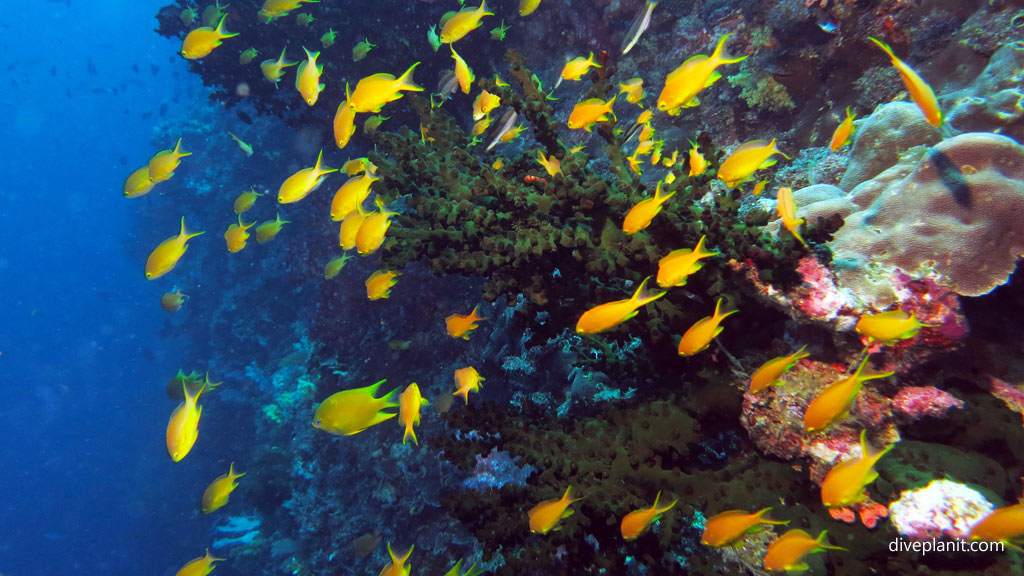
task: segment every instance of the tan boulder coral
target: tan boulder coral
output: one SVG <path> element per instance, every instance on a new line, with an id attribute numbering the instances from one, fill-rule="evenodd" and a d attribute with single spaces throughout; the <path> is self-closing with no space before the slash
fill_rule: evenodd
<path id="1" fill-rule="evenodd" d="M 849 165 L 839 184 L 843 190 L 850 191 L 858 185 L 873 178 L 880 173 L 894 165 L 905 151 L 915 146 L 931 146 L 941 141 L 939 130 L 928 123 L 918 107 L 911 102 L 893 102 L 878 106 L 871 115 L 856 125 L 855 140 L 851 149 Z"/>
<path id="2" fill-rule="evenodd" d="M 1019 139 L 1024 138 L 1024 42 L 1018 41 L 1005 44 L 994 53 L 986 67 L 971 84 L 962 90 L 946 95 L 942 98 L 944 106 L 948 107 L 947 121 L 953 128 L 963 131 L 989 131 L 1001 133 Z"/>
<path id="3" fill-rule="evenodd" d="M 895 271 L 899 269 L 913 278 L 928 278 L 958 294 L 970 296 L 982 295 L 1007 282 L 1024 250 L 1024 153 L 1024 149 L 1013 139 L 990 133 L 967 133 L 945 140 L 924 154 L 914 170 L 904 178 L 888 180 L 888 185 L 866 209 L 849 215 L 831 243 L 834 255 L 833 267 L 841 284 L 869 306 L 882 309 L 899 300 L 893 281 Z"/>

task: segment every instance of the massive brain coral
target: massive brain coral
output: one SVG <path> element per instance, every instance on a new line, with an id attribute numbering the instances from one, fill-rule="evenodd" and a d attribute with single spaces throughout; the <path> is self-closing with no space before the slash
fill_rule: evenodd
<path id="1" fill-rule="evenodd" d="M 962 295 L 975 296 L 985 294 L 1007 281 L 1024 250 L 1024 149 L 1013 139 L 990 133 L 967 133 L 943 141 L 923 155 L 912 172 L 902 178 L 889 180 L 884 188 L 866 209 L 849 215 L 831 244 L 835 256 L 833 264 L 841 283 L 869 304 L 879 308 L 887 307 L 898 299 L 892 281 L 895 270 L 899 269 L 915 278 L 931 277 L 936 283 Z"/>

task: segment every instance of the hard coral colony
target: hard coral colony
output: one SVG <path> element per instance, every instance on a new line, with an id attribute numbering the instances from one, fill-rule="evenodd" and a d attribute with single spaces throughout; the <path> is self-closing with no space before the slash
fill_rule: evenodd
<path id="1" fill-rule="evenodd" d="M 203 17 L 181 0 L 159 12 L 159 33 L 182 40 L 180 55 L 248 129 L 231 118 L 221 135 L 198 123 L 180 128 L 190 142 L 215 142 L 238 158 L 227 172 L 216 171 L 218 148 L 164 149 L 126 178 L 123 196 L 159 203 L 173 195 L 183 157 L 189 188 L 205 176 L 222 212 L 204 205 L 202 228 L 225 225 L 228 252 L 241 252 L 249 236 L 241 214 L 265 208 L 259 189 L 279 191 L 254 245 L 232 259 L 206 248 L 185 226 L 153 250 L 144 272 L 151 281 L 170 274 L 191 298 L 178 317 L 201 305 L 200 267 L 224 271 L 237 298 L 286 285 L 312 302 L 279 324 L 303 335 L 281 358 L 224 359 L 217 370 L 244 372 L 259 399 L 253 445 L 231 445 L 253 481 L 237 483 L 233 465 L 202 500 L 204 513 L 244 503 L 266 535 L 218 551 L 241 572 L 319 574 L 346 562 L 354 572 L 459 574 L 465 555 L 469 574 L 703 574 L 795 571 L 842 574 L 907 573 L 916 561 L 884 547 L 897 534 L 1018 541 L 1024 429 L 1005 413 L 1024 410 L 1021 286 L 1013 271 L 1024 249 L 1020 212 L 1024 207 L 1024 99 L 1019 88 L 1024 38 L 1009 2 L 624 2 L 593 6 L 525 0 L 517 6 L 426 1 L 403 6 L 267 0 L 259 8 L 213 4 Z M 180 463 L 197 442 L 203 404 L 224 403 L 207 380 L 181 373 L 168 388 L 181 399 L 167 427 L 167 454 Z M 904 528 L 938 478 L 981 487 L 967 522 L 956 491 L 945 490 L 927 525 L 958 528 Z M 1020 569 L 1021 558 L 1007 554 L 932 565 L 948 574 L 1006 574 Z M 272 356 L 261 325 L 232 301 L 217 309 L 218 321 Z M 221 559 L 208 554 L 185 565 L 179 573 L 209 573 Z M 263 258 L 265 277 L 238 276 L 252 258 Z M 300 132 L 296 150 L 269 133 Z M 318 189 L 338 185 L 331 200 Z"/>

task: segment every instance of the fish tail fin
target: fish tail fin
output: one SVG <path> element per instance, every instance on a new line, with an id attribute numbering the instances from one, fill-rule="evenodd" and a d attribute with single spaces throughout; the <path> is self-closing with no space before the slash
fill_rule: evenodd
<path id="1" fill-rule="evenodd" d="M 723 314 L 720 313 L 722 301 L 725 299 L 720 297 L 716 303 L 716 307 L 713 316 L 720 320 L 725 318 L 739 311 L 738 309 L 732 310 Z"/>
<path id="2" fill-rule="evenodd" d="M 766 514 L 774 508 L 771 507 L 767 507 L 758 511 L 756 514 L 761 524 L 778 525 L 785 525 L 789 523 L 789 520 L 775 520 L 765 517 L 765 513 Z"/>
<path id="3" fill-rule="evenodd" d="M 398 402 L 394 399 L 399 395 L 399 388 L 396 388 L 386 394 L 379 399 L 385 406 L 383 407 L 391 407 L 398 406 Z M 383 382 L 384 380 L 380 381 Z"/>
<path id="4" fill-rule="evenodd" d="M 827 534 L 827 530 L 823 530 L 820 534 L 815 540 L 818 549 L 825 550 L 829 550 L 846 551 L 846 549 L 842 547 L 828 544 L 826 542 Z"/>
<path id="5" fill-rule="evenodd" d="M 192 154 L 192 152 L 186 151 L 181 151 L 181 144 L 182 138 L 179 137 L 174 148 L 172 152 L 174 156 L 182 157 L 187 156 Z"/>
<path id="6" fill-rule="evenodd" d="M 597 63 L 594 59 L 594 55 L 593 51 L 591 51 L 588 56 L 588 57 L 587 61 L 593 66 L 601 69 L 601 65 Z"/>
<path id="7" fill-rule="evenodd" d="M 791 159 L 791 157 L 787 155 L 777 148 L 777 139 L 773 138 L 769 145 L 772 150 L 787 159 Z"/>
<path id="8" fill-rule="evenodd" d="M 642 282 L 635 292 L 631 299 L 639 306 L 645 305 L 665 295 L 667 291 L 648 291 L 646 287 L 652 276 L 647 276 Z"/>
<path id="9" fill-rule="evenodd" d="M 725 52 L 725 45 L 728 39 L 733 34 L 724 34 L 719 40 L 710 58 L 712 60 L 717 62 L 717 64 L 727 64 L 740 62 L 749 56 L 746 55 L 736 58 L 732 58 L 727 54 Z"/>
<path id="10" fill-rule="evenodd" d="M 412 553 L 414 548 L 414 545 L 409 548 L 400 558 L 393 552 L 391 547 L 391 543 L 389 541 L 387 548 L 390 558 L 391 556 L 392 563 L 397 564 L 404 564 L 408 560 Z"/>
<path id="11" fill-rule="evenodd" d="M 229 474 L 228 472 L 229 477 L 234 478 L 239 478 L 245 475 L 246 474 L 245 472 L 241 473 L 236 473 L 234 469 L 234 462 L 231 462 L 229 468 Z"/>
<path id="12" fill-rule="evenodd" d="M 455 396 L 458 397 L 460 396 L 464 398 L 464 401 L 467 406 L 468 404 L 468 398 L 469 390 L 467 389 L 465 390 L 458 390 L 452 393 L 454 397 Z"/>
<path id="13" fill-rule="evenodd" d="M 221 17 L 214 31 L 216 34 L 222 38 L 227 38 L 237 36 L 240 34 L 238 33 L 225 33 L 223 29 L 223 25 L 226 18 L 228 14 L 226 13 L 221 16 Z"/>
<path id="14" fill-rule="evenodd" d="M 892 50 L 890 46 L 879 40 L 873 37 L 869 37 L 868 39 L 873 42 L 877 45 L 893 60 L 897 60 L 897 58 Z"/>
<path id="15" fill-rule="evenodd" d="M 224 561 L 227 559 L 223 558 L 216 557 L 212 555 L 211 555 L 209 550 L 208 547 L 205 551 L 204 555 L 206 560 L 211 563 L 214 562 L 220 561 Z"/>
<path id="16" fill-rule="evenodd" d="M 480 321 L 487 320 L 490 318 L 480 316 L 478 312 L 478 304 L 477 307 L 476 305 L 471 313 L 471 317 L 475 318 L 474 322 L 475 321 Z"/>
<path id="17" fill-rule="evenodd" d="M 793 353 L 791 357 L 794 362 L 801 359 L 808 357 L 810 353 L 806 351 L 807 345 L 805 344 L 800 347 L 797 351 Z"/>
<path id="18" fill-rule="evenodd" d="M 659 181 L 657 184 L 655 194 L 655 200 L 657 204 L 662 204 L 667 201 L 675 195 L 677 191 L 672 191 L 667 194 L 661 194 L 662 187 L 663 181 Z"/>
<path id="19" fill-rule="evenodd" d="M 423 88 L 414 83 L 412 76 L 414 71 L 421 62 L 415 62 L 397 81 L 397 89 L 411 91 L 423 91 Z"/>
<path id="20" fill-rule="evenodd" d="M 478 10 L 480 17 L 491 15 L 493 17 L 494 13 L 486 11 L 485 2 L 485 0 L 482 0 L 480 6 Z"/>
<path id="21" fill-rule="evenodd" d="M 705 244 L 706 240 L 706 236 L 703 234 L 693 252 L 699 257 L 706 257 L 720 254 L 720 251 L 712 251 L 706 248 Z"/>
<path id="22" fill-rule="evenodd" d="M 179 237 L 183 238 L 186 241 L 194 237 L 201 235 L 205 233 L 205 231 L 193 232 L 189 232 L 186 228 L 184 215 L 181 218 Z"/>
<path id="23" fill-rule="evenodd" d="M 608 112 L 612 116 L 613 120 L 617 121 L 617 118 L 614 112 L 613 107 L 616 100 L 619 94 L 615 94 L 609 101 L 605 103 L 605 107 L 607 108 Z"/>
<path id="24" fill-rule="evenodd" d="M 412 422 L 408 422 L 406 425 L 402 443 L 405 445 L 409 437 L 411 437 L 414 443 L 418 446 L 418 440 L 414 431 Z"/>
<path id="25" fill-rule="evenodd" d="M 473 564 L 462 576 L 480 576 L 485 573 L 477 564 Z"/>

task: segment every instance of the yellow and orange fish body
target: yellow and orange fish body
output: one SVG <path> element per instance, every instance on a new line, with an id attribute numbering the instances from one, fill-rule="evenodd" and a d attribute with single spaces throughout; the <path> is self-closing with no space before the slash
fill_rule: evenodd
<path id="1" fill-rule="evenodd" d="M 383 411 L 399 405 L 394 401 L 399 389 L 393 390 L 379 399 L 374 397 L 380 386 L 387 380 L 381 380 L 367 387 L 341 391 L 329 396 L 315 409 L 312 426 L 334 435 L 353 435 L 398 415 Z"/>
<path id="2" fill-rule="evenodd" d="M 282 51 L 278 59 L 268 59 L 261 62 L 260 66 L 262 74 L 266 80 L 275 84 L 275 88 L 280 81 L 284 74 L 284 68 L 297 65 L 299 63 L 286 60 L 285 56 L 287 45 Z"/>
<path id="3" fill-rule="evenodd" d="M 242 222 L 241 216 L 239 213 L 237 224 L 231 224 L 226 231 L 224 235 L 227 249 L 230 253 L 236 253 L 244 249 L 250 236 L 248 230 L 256 224 L 256 222 L 246 224 Z"/>
<path id="4" fill-rule="evenodd" d="M 475 306 L 469 315 L 457 314 L 452 314 L 445 318 L 447 335 L 453 338 L 460 338 L 468 340 L 471 334 L 478 326 L 477 322 L 489 319 L 478 315 L 478 307 Z"/>
<path id="5" fill-rule="evenodd" d="M 328 173 L 339 171 L 335 168 L 322 167 L 322 149 L 314 166 L 302 169 L 291 175 L 284 181 L 279 189 L 278 202 L 282 204 L 294 203 L 300 201 L 321 185 Z"/>
<path id="6" fill-rule="evenodd" d="M 857 115 L 851 114 L 850 107 L 846 107 L 846 118 L 838 125 L 833 134 L 830 144 L 830 149 L 834 152 L 838 150 L 849 142 L 854 131 L 853 122 Z"/>
<path id="7" fill-rule="evenodd" d="M 719 298 L 712 316 L 700 319 L 684 333 L 680 341 L 678 352 L 680 356 L 690 356 L 698 353 L 708 348 L 712 340 L 720 334 L 723 329 L 720 324 L 725 318 L 737 312 L 738 309 L 722 314 L 720 310 L 723 299 Z"/>
<path id="8" fill-rule="evenodd" d="M 183 40 L 181 51 L 182 56 L 187 59 L 192 60 L 200 59 L 210 54 L 213 50 L 221 45 L 223 39 L 233 37 L 238 35 L 238 33 L 226 33 L 223 29 L 223 25 L 227 15 L 225 14 L 220 17 L 220 20 L 215 28 L 207 26 L 197 28 L 190 31 Z"/>
<path id="9" fill-rule="evenodd" d="M 633 235 L 647 228 L 653 219 L 661 210 L 665 202 L 666 202 L 676 194 L 675 190 L 666 194 L 662 194 L 662 183 L 660 180 L 656 186 L 656 190 L 654 196 L 640 201 L 629 210 L 624 219 L 622 230 L 628 235 Z"/>
<path id="10" fill-rule="evenodd" d="M 485 2 L 482 0 L 479 7 L 467 7 L 458 12 L 449 12 L 444 15 L 439 23 L 440 29 L 439 38 L 441 43 L 451 44 L 463 38 L 469 33 L 482 25 L 482 17 L 495 15 L 486 11 Z"/>
<path id="11" fill-rule="evenodd" d="M 520 16 L 527 16 L 531 14 L 540 6 L 541 0 L 520 0 L 519 5 L 518 12 Z"/>
<path id="12" fill-rule="evenodd" d="M 390 558 L 390 563 L 383 568 L 378 576 L 409 576 L 411 572 L 411 567 L 405 565 L 413 552 L 414 546 L 410 547 L 407 552 L 400 557 L 393 552 L 389 541 L 387 548 Z"/>
<path id="13" fill-rule="evenodd" d="M 166 447 L 169 455 L 174 462 L 180 462 L 190 451 L 198 438 L 198 426 L 202 411 L 202 407 L 197 404 L 199 397 L 208 388 L 206 383 L 193 392 L 183 381 L 184 399 L 175 409 L 169 419 L 166 431 Z"/>
<path id="14" fill-rule="evenodd" d="M 320 52 L 311 52 L 303 46 L 303 49 L 307 56 L 307 60 L 299 64 L 296 75 L 296 80 L 295 84 L 297 89 L 308 106 L 314 106 L 325 86 L 320 80 L 323 70 L 323 65 L 318 65 L 317 62 Z"/>
<path id="15" fill-rule="evenodd" d="M 587 58 L 577 57 L 567 61 L 562 70 L 560 76 L 562 80 L 579 81 L 588 70 L 593 67 L 600 68 L 601 66 L 595 61 L 593 52 L 590 52 Z"/>
<path id="16" fill-rule="evenodd" d="M 224 506 L 228 502 L 230 494 L 239 486 L 237 479 L 245 475 L 245 473 L 236 473 L 231 462 L 228 473 L 217 477 L 205 490 L 201 499 L 201 510 L 203 514 L 209 514 Z"/>
<path id="17" fill-rule="evenodd" d="M 990 542 L 1002 542 L 1010 548 L 1019 552 L 1022 549 L 1018 546 L 1024 538 L 1024 504 L 1017 504 L 994 510 L 974 525 L 969 532 L 968 538 L 972 540 L 982 540 Z"/>
<path id="18" fill-rule="evenodd" d="M 360 204 L 355 211 L 350 212 L 343 220 L 339 229 L 339 245 L 345 250 L 351 250 L 356 248 L 356 237 L 361 226 L 370 214 L 364 210 Z"/>
<path id="19" fill-rule="evenodd" d="M 641 307 L 664 296 L 665 292 L 650 292 L 645 289 L 651 277 L 647 277 L 643 280 L 638 288 L 630 298 L 601 304 L 584 312 L 578 321 L 576 327 L 576 332 L 583 334 L 596 334 L 609 330 L 630 319 L 637 315 Z"/>
<path id="20" fill-rule="evenodd" d="M 370 275 L 365 282 L 367 296 L 370 301 L 389 298 L 391 289 L 397 282 L 397 278 L 402 273 L 391 271 L 381 270 L 377 270 Z"/>
<path id="21" fill-rule="evenodd" d="M 710 57 L 702 54 L 694 56 L 687 60 L 666 77 L 665 84 L 659 96 L 657 105 L 659 110 L 667 112 L 671 115 L 678 115 L 681 108 L 697 106 L 700 102 L 697 96 L 701 91 L 716 82 L 722 75 L 715 70 L 721 65 L 735 63 L 744 60 L 747 56 L 731 59 L 723 57 L 724 46 L 730 35 L 726 34 L 721 37 Z"/>
<path id="22" fill-rule="evenodd" d="M 290 224 L 290 221 L 282 220 L 281 221 L 279 213 L 277 213 L 274 220 L 268 220 L 256 227 L 256 239 L 258 243 L 265 243 L 274 239 L 280 232 L 284 224 Z"/>
<path id="23" fill-rule="evenodd" d="M 765 514 L 773 508 L 769 507 L 760 510 L 755 513 L 748 513 L 742 510 L 731 510 L 719 513 L 705 520 L 705 527 L 701 539 L 702 544 L 711 547 L 722 547 L 731 546 L 747 535 L 759 532 L 767 525 L 784 525 L 789 521 L 778 521 L 765 518 Z"/>
<path id="24" fill-rule="evenodd" d="M 630 103 L 639 105 L 645 95 L 644 91 L 642 78 L 636 77 L 630 79 L 625 82 L 618 85 L 621 93 L 626 94 L 626 100 Z"/>
<path id="25" fill-rule="evenodd" d="M 411 436 L 414 443 L 418 445 L 418 440 L 415 433 L 414 426 L 420 424 L 420 411 L 422 406 L 429 405 L 429 402 L 422 396 L 416 383 L 412 383 L 399 395 L 399 421 L 400 425 L 404 426 L 403 443 L 404 445 Z"/>
<path id="26" fill-rule="evenodd" d="M 784 226 L 804 247 L 809 247 L 800 234 L 799 230 L 800 226 L 806 221 L 801 218 L 797 218 L 797 208 L 793 194 L 792 189 L 788 187 L 780 187 L 777 196 L 777 210 Z"/>
<path id="27" fill-rule="evenodd" d="M 846 507 L 867 499 L 866 487 L 878 477 L 878 473 L 874 469 L 875 464 L 896 444 L 890 445 L 880 451 L 874 452 L 868 444 L 866 438 L 866 430 L 862 430 L 860 437 L 861 455 L 843 461 L 835 465 L 826 475 L 822 483 L 821 490 L 822 502 L 827 508 Z"/>
<path id="28" fill-rule="evenodd" d="M 174 288 L 173 290 L 162 295 L 161 300 L 161 307 L 168 312 L 174 312 L 178 311 L 188 297 L 187 295 Z"/>
<path id="29" fill-rule="evenodd" d="M 140 168 L 132 172 L 126 180 L 123 187 L 123 195 L 127 198 L 135 198 L 146 194 L 152 190 L 155 184 L 149 177 L 149 168 L 148 165 Z"/>
<path id="30" fill-rule="evenodd" d="M 336 192 L 332 200 L 330 212 L 331 220 L 341 222 L 351 213 L 361 207 L 370 194 L 372 184 L 379 179 L 371 173 L 365 173 L 359 176 L 350 177 Z"/>
<path id="31" fill-rule="evenodd" d="M 831 384 L 815 397 L 808 406 L 805 412 L 804 419 L 805 429 L 809 432 L 815 432 L 823 430 L 846 415 L 849 407 L 860 391 L 865 381 L 883 378 L 893 375 L 894 372 L 881 373 L 868 375 L 862 375 L 863 370 L 870 356 L 866 354 L 854 373 Z"/>
<path id="32" fill-rule="evenodd" d="M 755 394 L 768 387 L 780 384 L 779 380 L 783 374 L 794 367 L 799 360 L 809 356 L 805 345 L 795 352 L 787 356 L 779 357 L 774 358 L 766 362 L 752 374 L 749 390 Z"/>
<path id="33" fill-rule="evenodd" d="M 302 3 L 316 3 L 320 0 L 265 0 L 262 6 L 258 12 L 258 14 L 262 21 L 267 22 L 287 16 L 292 11 L 299 8 Z"/>
<path id="34" fill-rule="evenodd" d="M 257 193 L 251 187 L 250 190 L 242 193 L 236 198 L 233 204 L 233 209 L 236 214 L 243 214 L 252 208 L 257 198 L 265 194 Z"/>
<path id="35" fill-rule="evenodd" d="M 689 166 L 689 177 L 701 176 L 707 169 L 707 163 L 705 157 L 699 152 L 697 143 L 691 143 L 692 147 L 688 154 Z"/>
<path id="36" fill-rule="evenodd" d="M 617 95 L 608 101 L 604 102 L 597 98 L 592 98 L 576 104 L 570 114 L 567 124 L 570 129 L 584 129 L 590 133 L 591 127 L 594 123 L 606 121 L 610 118 L 614 121 L 617 120 L 613 111 L 613 106 Z"/>
<path id="37" fill-rule="evenodd" d="M 891 59 L 892 64 L 897 70 L 912 100 L 921 110 L 929 124 L 938 127 L 942 125 L 942 113 L 933 90 L 913 69 L 900 59 L 896 57 L 889 46 L 873 37 L 868 38 L 881 48 Z"/>
<path id="38" fill-rule="evenodd" d="M 214 562 L 225 561 L 225 559 L 212 556 L 207 548 L 204 556 L 192 560 L 185 565 L 177 572 L 175 576 L 205 576 L 211 573 L 215 569 Z"/>
<path id="39" fill-rule="evenodd" d="M 674 499 L 668 506 L 659 507 L 660 491 L 659 491 L 651 508 L 645 508 L 628 513 L 620 522 L 620 532 L 625 540 L 633 540 L 637 538 L 647 531 L 653 523 L 657 521 L 664 513 L 672 509 L 678 501 Z"/>
<path id="40" fill-rule="evenodd" d="M 471 85 L 475 78 L 472 70 L 461 56 L 454 50 L 454 46 L 450 45 L 452 57 L 455 62 L 454 74 L 461 90 L 465 95 L 470 92 Z"/>
<path id="41" fill-rule="evenodd" d="M 158 278 L 166 274 L 172 270 L 187 250 L 187 244 L 188 240 L 204 233 L 203 231 L 197 232 L 189 232 L 185 229 L 184 215 L 181 219 L 180 233 L 163 241 L 150 253 L 145 266 L 145 277 L 150 280 Z"/>
<path id="42" fill-rule="evenodd" d="M 560 529 L 559 524 L 563 519 L 571 516 L 575 511 L 568 506 L 582 498 L 572 498 L 571 484 L 566 490 L 562 497 L 558 499 L 542 501 L 527 512 L 529 520 L 530 532 L 540 534 L 546 534 L 551 531 Z"/>
<path id="43" fill-rule="evenodd" d="M 721 254 L 720 252 L 708 250 L 705 246 L 706 237 L 702 236 L 694 249 L 682 249 L 673 251 L 659 260 L 656 280 L 659 286 L 664 288 L 684 286 L 689 276 L 700 270 L 703 266 L 700 260 Z"/>
<path id="44" fill-rule="evenodd" d="M 453 396 L 460 396 L 464 398 L 465 404 L 468 404 L 468 396 L 470 392 L 480 393 L 481 383 L 484 379 L 473 366 L 469 366 L 455 370 L 454 377 L 457 390 L 453 392 Z"/>
<path id="45" fill-rule="evenodd" d="M 193 153 L 181 150 L 181 138 L 179 138 L 174 148 L 170 150 L 164 150 L 159 152 L 150 159 L 148 165 L 148 172 L 149 180 L 154 184 L 165 181 L 172 177 L 175 171 L 180 164 L 180 159 Z"/>
<path id="46" fill-rule="evenodd" d="M 485 117 L 502 103 L 500 97 L 483 89 L 480 94 L 475 99 L 473 105 L 473 120 L 479 120 Z"/>
<path id="47" fill-rule="evenodd" d="M 934 324 L 926 324 L 919 322 L 914 312 L 909 314 L 899 310 L 894 310 L 871 315 L 862 315 L 855 327 L 855 331 L 867 337 L 872 342 L 892 343 L 898 340 L 904 340 L 916 336 L 922 327 L 935 327 L 940 325 Z"/>
<path id="48" fill-rule="evenodd" d="M 423 88 L 415 84 L 412 78 L 414 71 L 421 62 L 416 62 L 401 76 L 396 79 L 393 75 L 385 73 L 378 73 L 361 79 L 347 100 L 348 106 L 358 113 L 364 113 L 368 112 L 379 113 L 384 105 L 402 98 L 402 91 L 423 91 Z"/>
<path id="49" fill-rule="evenodd" d="M 339 149 L 344 149 L 351 139 L 355 132 L 355 110 L 348 105 L 349 100 L 346 99 L 340 103 L 336 111 L 333 122 L 333 131 L 335 143 Z M 346 94 L 350 97 L 349 87 L 346 83 Z"/>
<path id="50" fill-rule="evenodd" d="M 537 161 L 545 170 L 549 176 L 554 176 L 562 173 L 560 160 L 552 154 L 551 156 L 546 156 L 542 150 L 537 150 Z"/>
<path id="51" fill-rule="evenodd" d="M 376 201 L 379 211 L 370 213 L 359 227 L 355 239 L 355 245 L 357 252 L 361 255 L 368 255 L 379 249 L 383 244 L 386 234 L 392 223 L 390 217 L 397 213 L 387 209 L 378 195 Z"/>
<path id="52" fill-rule="evenodd" d="M 841 547 L 826 544 L 827 531 L 822 531 L 817 538 L 813 538 L 805 531 L 798 529 L 792 529 L 782 535 L 769 546 L 764 556 L 763 565 L 766 570 L 773 571 L 785 571 L 789 573 L 799 573 L 807 570 L 810 566 L 803 560 L 808 554 L 830 550 L 846 551 Z"/>
<path id="53" fill-rule="evenodd" d="M 746 181 L 751 179 L 754 172 L 774 165 L 778 161 L 771 157 L 777 153 L 788 159 L 789 157 L 776 148 L 776 139 L 772 139 L 769 143 L 762 140 L 755 140 L 744 143 L 731 153 L 721 164 L 717 175 L 729 188 L 733 188 Z"/>

